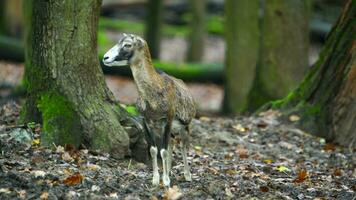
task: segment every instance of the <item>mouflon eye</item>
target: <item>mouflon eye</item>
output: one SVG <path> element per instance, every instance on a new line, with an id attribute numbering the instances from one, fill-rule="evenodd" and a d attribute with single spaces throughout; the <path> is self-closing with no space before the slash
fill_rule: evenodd
<path id="1" fill-rule="evenodd" d="M 129 48 L 133 46 L 130 44 L 125 44 L 124 46 L 125 48 Z"/>

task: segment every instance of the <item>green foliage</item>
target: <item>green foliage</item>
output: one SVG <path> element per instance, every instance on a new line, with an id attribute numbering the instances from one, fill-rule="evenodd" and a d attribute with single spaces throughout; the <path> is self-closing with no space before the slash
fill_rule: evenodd
<path id="1" fill-rule="evenodd" d="M 112 29 L 116 31 L 126 32 L 138 34 L 143 34 L 144 30 L 145 30 L 145 26 L 144 22 L 128 20 L 120 19 L 121 20 L 112 19 L 104 17 L 100 17 L 99 24 L 99 36 L 101 31 L 108 29 Z M 208 17 L 207 21 L 206 32 L 214 34 L 223 35 L 224 28 L 223 27 L 223 17 L 215 15 Z M 184 25 L 173 25 L 163 24 L 162 30 L 164 35 L 175 36 L 188 36 L 189 32 L 188 26 Z"/>
<path id="2" fill-rule="evenodd" d="M 139 114 L 135 106 L 127 105 L 122 106 L 124 107 L 126 111 L 132 115 L 136 116 L 140 115 Z"/>

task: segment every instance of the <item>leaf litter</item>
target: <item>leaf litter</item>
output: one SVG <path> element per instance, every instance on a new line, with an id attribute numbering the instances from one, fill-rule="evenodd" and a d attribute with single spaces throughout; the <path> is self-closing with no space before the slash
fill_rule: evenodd
<path id="1" fill-rule="evenodd" d="M 175 200 L 182 199 L 354 199 L 356 186 L 355 156 L 353 152 L 330 143 L 326 143 L 324 139 L 312 136 L 294 127 L 293 123 L 298 118 L 293 116 L 290 125 L 278 120 L 279 111 L 268 111 L 257 116 L 229 118 L 218 118 L 202 117 L 193 121 L 191 144 L 188 157 L 191 167 L 193 182 L 184 181 L 182 160 L 179 147 L 173 151 L 174 160 L 171 177 L 172 188 L 152 187 L 151 182 L 152 174 L 150 166 L 130 160 L 119 160 L 111 158 L 108 154 L 94 154 L 86 149 L 77 150 L 72 146 L 56 146 L 45 148 L 40 146 L 41 127 L 37 124 L 19 125 L 15 123 L 19 115 L 20 107 L 14 103 L 6 103 L 0 111 L 0 199 L 159 199 Z M 24 129 L 21 133 L 29 135 L 32 139 L 28 142 L 21 142 L 12 134 L 14 129 Z"/>

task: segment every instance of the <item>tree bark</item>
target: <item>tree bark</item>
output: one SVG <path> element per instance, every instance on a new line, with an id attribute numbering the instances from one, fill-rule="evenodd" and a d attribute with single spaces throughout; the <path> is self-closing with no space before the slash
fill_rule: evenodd
<path id="1" fill-rule="evenodd" d="M 308 66 L 308 43 L 309 33 L 308 29 L 309 7 L 309 0 L 264 0 L 262 4 L 263 17 L 261 20 L 261 47 L 254 84 L 250 94 L 249 103 L 249 110 L 253 111 L 269 101 L 281 98 L 297 86 L 304 76 Z"/>
<path id="2" fill-rule="evenodd" d="M 27 121 L 43 122 L 43 132 L 41 136 L 41 143 L 46 146 L 55 145 L 73 144 L 77 146 L 82 144 L 95 150 L 101 150 L 112 153 L 114 157 L 122 157 L 129 154 L 129 136 L 120 124 L 119 119 L 125 119 L 125 112 L 119 107 L 112 94 L 105 84 L 104 77 L 98 61 L 97 48 L 97 38 L 96 34 L 101 1 L 97 0 L 75 1 L 70 0 L 54 1 L 39 1 L 29 0 L 24 2 L 27 13 L 26 31 L 25 66 L 25 84 L 29 95 L 22 111 L 22 120 Z"/>
<path id="3" fill-rule="evenodd" d="M 189 46 L 188 50 L 187 61 L 192 62 L 200 62 L 202 59 L 204 52 L 204 44 L 205 22 L 205 7 L 206 3 L 204 2 L 207 0 L 191 0 L 190 3 L 192 18 L 190 24 Z"/>
<path id="4" fill-rule="evenodd" d="M 282 109 L 286 116 L 295 113 L 300 115 L 301 119 L 299 125 L 317 135 L 336 142 L 343 145 L 356 146 L 356 45 L 355 41 L 356 31 L 356 23 L 355 19 L 356 13 L 356 1 L 349 0 L 336 24 L 329 35 L 325 45 L 316 64 L 312 67 L 304 80 L 297 89 L 281 100 L 270 103 L 265 107 L 278 108 Z"/>
<path id="5" fill-rule="evenodd" d="M 149 0 L 148 3 L 148 8 L 146 28 L 145 37 L 149 47 L 151 55 L 151 57 L 155 59 L 159 58 L 160 48 L 160 44 L 162 33 L 163 13 L 163 0 Z"/>
<path id="6" fill-rule="evenodd" d="M 225 34 L 227 46 L 225 64 L 225 87 L 224 106 L 223 108 L 225 113 L 238 113 L 247 109 L 248 101 L 248 95 L 253 83 L 258 56 L 259 42 L 258 12 L 259 10 L 259 0 L 253 0 L 249 1 L 241 0 L 226 0 L 225 5 L 226 20 L 225 27 Z"/>

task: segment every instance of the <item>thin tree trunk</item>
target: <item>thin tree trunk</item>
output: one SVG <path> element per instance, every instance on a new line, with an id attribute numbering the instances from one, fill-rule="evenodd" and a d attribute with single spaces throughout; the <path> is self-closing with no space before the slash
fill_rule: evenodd
<path id="1" fill-rule="evenodd" d="M 189 45 L 187 59 L 190 62 L 200 62 L 203 56 L 204 52 L 204 44 L 205 22 L 205 12 L 206 0 L 191 0 L 190 3 L 192 17 L 190 25 Z"/>
<path id="2" fill-rule="evenodd" d="M 70 0 L 58 1 L 44 1 L 26 0 L 27 16 L 26 42 L 25 55 L 26 59 L 25 68 L 25 83 L 28 93 L 28 97 L 22 112 L 23 121 L 43 121 L 43 132 L 41 136 L 41 143 L 48 146 L 54 144 L 73 144 L 77 146 L 82 144 L 95 150 L 99 149 L 107 152 L 111 152 L 113 156 L 122 157 L 129 154 L 129 137 L 119 122 L 125 115 L 115 101 L 113 96 L 105 84 L 104 77 L 98 62 L 96 34 L 101 0 L 74 1 Z"/>
<path id="3" fill-rule="evenodd" d="M 145 37 L 147 41 L 151 54 L 152 58 L 159 58 L 160 48 L 160 42 L 162 34 L 163 13 L 163 0 L 149 0 L 148 3 L 148 13 L 146 26 L 146 30 Z"/>
<path id="4" fill-rule="evenodd" d="M 250 94 L 250 101 L 249 110 L 254 110 L 271 100 L 280 99 L 297 86 L 304 76 L 308 66 L 308 43 L 309 33 L 308 29 L 309 7 L 309 0 L 264 0 L 262 5 L 263 17 L 261 20 L 261 49 L 259 61 L 257 66 L 255 79 L 253 88 Z"/>
<path id="5" fill-rule="evenodd" d="M 225 5 L 226 21 L 225 25 L 227 46 L 225 64 L 225 86 L 224 109 L 225 113 L 236 113 L 241 112 L 247 109 L 248 101 L 248 95 L 253 83 L 255 72 L 255 68 L 258 60 L 259 38 L 258 16 L 259 8 L 259 0 L 253 0 L 249 1 L 241 0 L 226 0 Z"/>
<path id="6" fill-rule="evenodd" d="M 304 80 L 299 87 L 282 100 L 276 101 L 266 105 L 266 108 L 280 108 L 287 116 L 291 114 L 299 114 L 301 118 L 299 125 L 315 134 L 337 142 L 343 145 L 349 145 L 352 147 L 356 147 L 356 45 L 355 41 L 356 37 L 356 23 L 355 19 L 356 13 L 356 1 L 349 0 L 344 9 L 338 21 L 332 30 L 320 55 L 318 62 L 312 67 Z"/>

